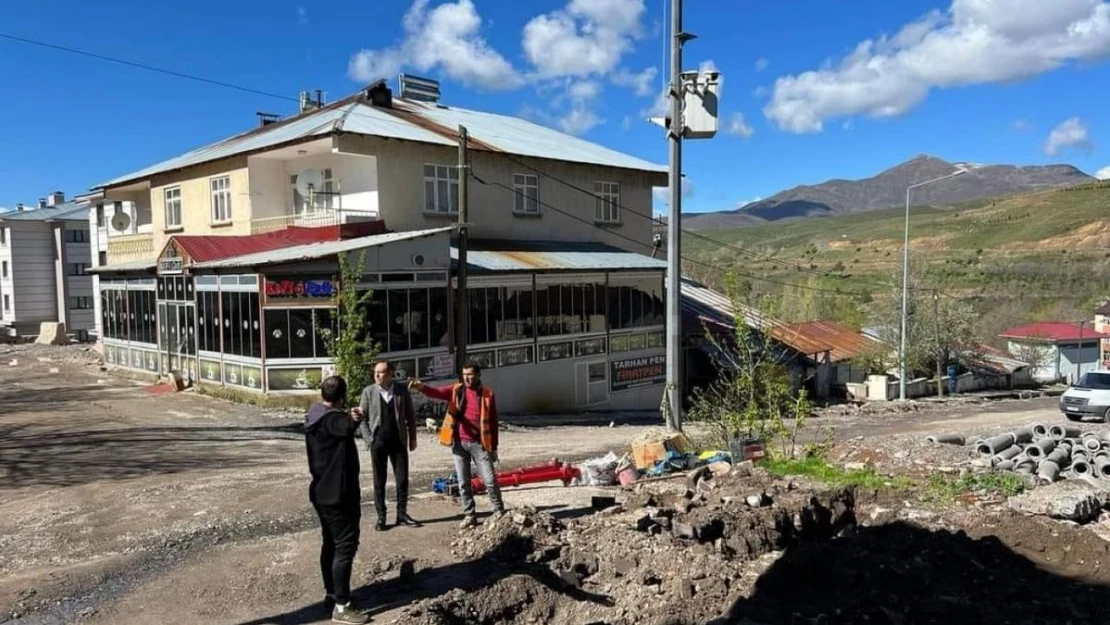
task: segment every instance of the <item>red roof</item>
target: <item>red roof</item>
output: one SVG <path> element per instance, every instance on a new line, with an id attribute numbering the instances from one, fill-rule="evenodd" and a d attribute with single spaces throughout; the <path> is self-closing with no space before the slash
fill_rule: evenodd
<path id="1" fill-rule="evenodd" d="M 829 321 L 815 321 L 787 325 L 782 328 L 783 335 L 792 336 L 799 336 L 827 346 L 830 351 L 830 358 L 832 362 L 839 362 L 849 360 L 875 347 L 877 342 L 843 325 Z"/>
<path id="2" fill-rule="evenodd" d="M 178 235 L 173 237 L 173 241 L 188 254 L 192 261 L 198 263 L 275 250 L 298 245 L 331 241 L 358 236 L 384 233 L 384 222 L 374 221 L 361 223 L 321 227 L 290 227 L 274 232 L 251 235 L 226 236 L 214 235 Z"/>
<path id="3" fill-rule="evenodd" d="M 1055 342 L 1070 341 L 1078 341 L 1082 335 L 1082 339 L 1110 339 L 1110 335 L 1097 332 L 1089 325 L 1082 326 L 1076 323 L 1050 321 L 1028 324 L 1008 329 L 1000 334 L 1000 338 L 1029 339 L 1036 339 Z"/>

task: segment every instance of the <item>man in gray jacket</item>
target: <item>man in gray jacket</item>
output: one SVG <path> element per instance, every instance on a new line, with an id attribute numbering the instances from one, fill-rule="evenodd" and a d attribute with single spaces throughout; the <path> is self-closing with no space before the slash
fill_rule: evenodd
<path id="1" fill-rule="evenodd" d="M 385 359 L 374 363 L 374 384 L 363 389 L 360 401 L 360 407 L 363 417 L 360 426 L 361 435 L 370 453 L 373 473 L 374 500 L 377 517 L 376 530 L 383 532 L 386 528 L 386 479 L 387 465 L 392 464 L 396 485 L 397 502 L 396 521 L 398 525 L 414 526 L 419 525 L 407 512 L 407 505 L 409 482 L 408 454 L 417 448 L 417 435 L 415 423 L 415 413 L 411 396 L 406 385 L 393 381 L 393 364 Z"/>

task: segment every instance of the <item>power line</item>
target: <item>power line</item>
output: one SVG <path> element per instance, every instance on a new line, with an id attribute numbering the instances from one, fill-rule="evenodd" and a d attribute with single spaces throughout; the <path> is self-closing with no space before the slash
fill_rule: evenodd
<path id="1" fill-rule="evenodd" d="M 0 32 L 0 38 L 30 45 L 78 55 L 145 70 L 253 94 L 290 101 L 299 101 L 295 98 L 268 92 L 204 77 L 110 56 L 104 55 L 70 47 L 22 37 Z"/>

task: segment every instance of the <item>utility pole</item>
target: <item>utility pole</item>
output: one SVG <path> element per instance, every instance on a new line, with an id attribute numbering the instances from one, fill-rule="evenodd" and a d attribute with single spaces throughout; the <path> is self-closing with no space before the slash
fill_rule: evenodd
<path id="1" fill-rule="evenodd" d="M 933 305 L 936 347 L 936 369 L 937 395 L 942 398 L 944 396 L 943 383 L 943 364 L 942 360 L 946 352 L 942 347 L 941 340 L 939 310 L 939 295 L 937 291 L 933 291 Z"/>
<path id="2" fill-rule="evenodd" d="M 665 396 L 671 419 L 668 425 L 678 431 L 682 431 L 683 365 L 681 298 L 681 206 L 682 140 L 685 129 L 683 114 L 682 51 L 684 43 L 694 37 L 682 31 L 682 0 L 671 0 L 671 46 L 669 95 L 670 99 L 669 142 L 669 170 L 670 204 L 667 233 L 668 249 L 666 283 L 667 304 L 666 375 Z"/>
<path id="3" fill-rule="evenodd" d="M 468 268 L 468 179 L 470 175 L 468 149 L 468 132 L 465 126 L 460 125 L 458 129 L 458 174 L 459 184 L 458 199 L 458 256 L 455 327 L 455 371 L 460 377 L 467 358 L 468 322 L 468 310 L 469 304 L 467 280 Z"/>
<path id="4" fill-rule="evenodd" d="M 1083 354 L 1083 349 L 1084 329 L 1085 321 L 1079 321 L 1079 338 L 1077 360 L 1077 369 L 1076 384 L 1078 384 L 1082 376 Z"/>

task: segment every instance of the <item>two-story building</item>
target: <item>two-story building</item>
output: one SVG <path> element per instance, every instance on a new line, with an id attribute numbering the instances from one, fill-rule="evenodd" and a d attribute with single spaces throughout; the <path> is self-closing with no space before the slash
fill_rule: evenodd
<path id="1" fill-rule="evenodd" d="M 335 304 L 338 254 L 366 258 L 360 288 L 370 291 L 368 331 L 402 376 L 453 377 L 456 240 L 460 177 L 468 179 L 468 358 L 484 366 L 484 378 L 498 390 L 503 410 L 514 412 L 602 409 L 657 409 L 664 377 L 664 261 L 652 257 L 652 188 L 666 184 L 666 168 L 515 118 L 397 96 L 381 81 L 332 104 L 310 102 L 287 120 L 265 117 L 251 130 L 99 185 L 90 196 L 97 206 L 91 218 L 97 231 L 100 320 L 105 358 L 109 364 L 161 373 L 178 372 L 190 380 L 272 393 L 303 392 L 318 383 L 330 364 L 320 332 L 328 328 Z M 468 130 L 469 171 L 459 169 L 460 125 Z"/>
<path id="2" fill-rule="evenodd" d="M 35 208 L 20 206 L 0 215 L 0 331 L 10 335 L 29 336 L 37 335 L 42 323 L 64 323 L 68 333 L 78 340 L 87 340 L 95 327 L 93 281 L 88 272 L 91 260 L 88 220 L 89 205 L 79 202 L 66 202 L 63 192 L 55 192 L 39 201 Z"/>

